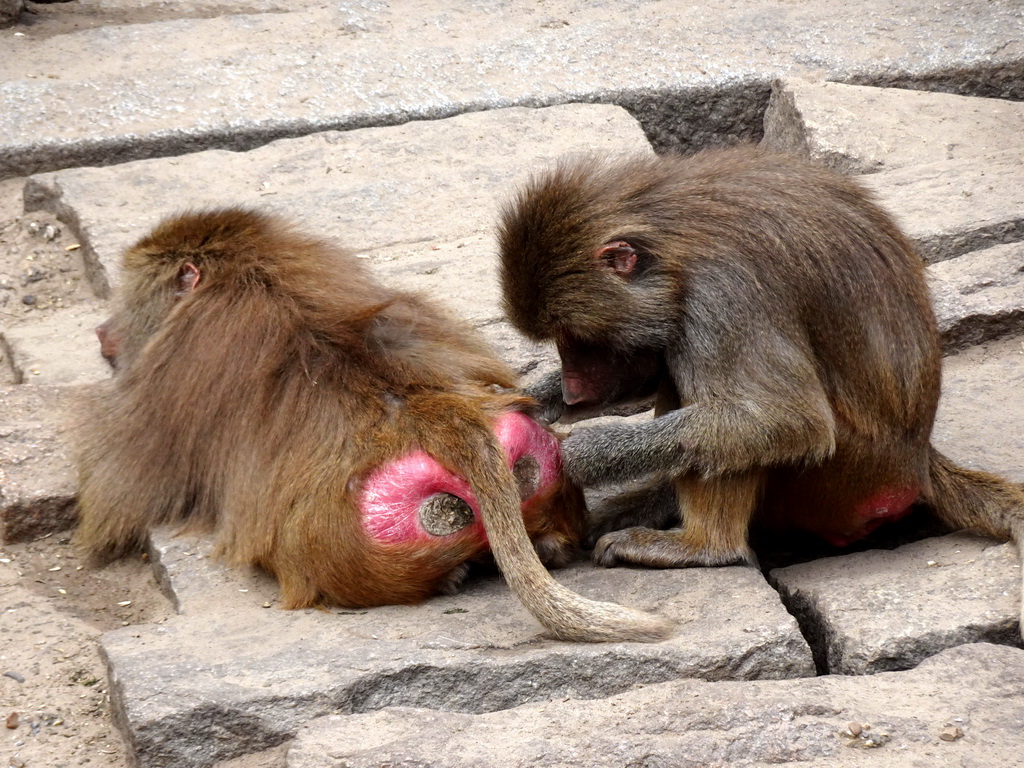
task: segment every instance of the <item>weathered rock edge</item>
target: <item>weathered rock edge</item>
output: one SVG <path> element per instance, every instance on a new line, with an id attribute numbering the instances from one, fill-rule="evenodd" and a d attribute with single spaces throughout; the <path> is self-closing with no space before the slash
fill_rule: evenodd
<path id="1" fill-rule="evenodd" d="M 772 78 L 823 73 L 830 80 L 953 91 L 966 95 L 1024 97 L 1024 60 L 1013 45 L 1021 16 L 996 4 L 971 2 L 948 11 L 898 3 L 845 15 L 825 2 L 765 13 L 752 3 L 681 9 L 668 2 L 654 2 L 640 12 L 609 14 L 607 8 L 579 11 L 570 22 L 550 24 L 498 7 L 484 25 L 473 11 L 432 20 L 420 15 L 367 11 L 363 28 L 350 28 L 343 47 L 324 40 L 322 30 L 340 24 L 333 11 L 319 9 L 280 15 L 272 21 L 257 15 L 148 24 L 145 29 L 111 29 L 74 35 L 56 52 L 67 58 L 92 48 L 117 51 L 108 59 L 131 61 L 131 68 L 108 64 L 101 83 L 31 77 L 39 72 L 11 66 L 0 92 L 12 109 L 0 119 L 0 135 L 11 137 L 0 149 L 0 178 L 72 166 L 107 163 L 216 148 L 244 150 L 278 139 L 328 130 L 390 125 L 496 108 L 594 102 L 618 104 L 632 111 L 658 149 L 690 149 L 740 138 L 758 139 Z M 70 104 L 77 105 L 91 128 L 87 137 L 65 129 L 62 119 Z M 226 40 L 225 49 L 197 50 L 188 44 L 197 33 Z M 440 38 L 423 35 L 424 21 L 434 21 L 448 34 Z M 54 55 L 24 46 L 22 57 L 50 62 Z M 608 56 L 609 40 L 629 48 L 630 56 Z M 284 49 L 266 48 L 269 34 L 291 40 Z M 970 27 L 955 23 L 948 14 L 973 16 Z"/>
<path id="2" fill-rule="evenodd" d="M 391 706 L 412 706 L 463 712 L 497 711 L 529 702 L 564 697 L 579 699 L 607 697 L 636 685 L 689 677 L 708 679 L 770 679 L 813 675 L 811 653 L 795 623 L 758 571 L 742 567 L 669 571 L 602 569 L 581 563 L 555 573 L 559 581 L 588 597 L 615 601 L 660 613 L 677 624 L 675 636 L 661 643 L 568 644 L 550 640 L 497 577 L 476 577 L 457 595 L 436 598 L 420 606 L 388 606 L 367 611 L 282 611 L 273 609 L 278 589 L 270 578 L 210 560 L 208 540 L 160 534 L 151 549 L 162 571 L 161 580 L 182 613 L 164 624 L 130 627 L 103 635 L 101 642 L 110 673 L 112 708 L 142 767 L 191 768 L 270 747 L 292 736 L 305 721 L 323 714 L 365 712 Z"/>
<path id="3" fill-rule="evenodd" d="M 378 768 L 382 766 L 430 766 L 434 768 L 620 768 L 624 766 L 677 766 L 688 768 L 803 766 L 911 768 L 919 766 L 1020 766 L 1020 729 L 1024 719 L 1024 651 L 989 645 L 972 645 L 946 651 L 909 672 L 879 674 L 869 678 L 833 677 L 781 681 L 725 682 L 676 681 L 642 688 L 599 701 L 554 701 L 531 704 L 503 712 L 475 715 L 395 708 L 368 714 L 317 719 L 304 726 L 287 752 L 287 768 Z"/>

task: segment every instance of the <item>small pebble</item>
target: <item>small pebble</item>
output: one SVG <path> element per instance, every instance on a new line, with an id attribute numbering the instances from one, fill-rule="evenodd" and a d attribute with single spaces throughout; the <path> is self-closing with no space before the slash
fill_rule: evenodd
<path id="1" fill-rule="evenodd" d="M 963 737 L 963 733 L 957 726 L 948 726 L 939 733 L 939 738 L 944 741 L 951 742 Z"/>
<path id="2" fill-rule="evenodd" d="M 4 672 L 3 675 L 14 680 L 19 683 L 24 683 L 25 679 L 22 675 L 17 672 L 9 670 Z"/>
<path id="3" fill-rule="evenodd" d="M 20 721 L 20 717 L 18 712 L 11 712 L 7 717 L 5 721 L 6 727 L 11 730 L 18 728 Z"/>
<path id="4" fill-rule="evenodd" d="M 25 768 L 25 763 L 19 758 L 15 757 L 11 757 L 9 764 L 10 768 Z"/>
<path id="5" fill-rule="evenodd" d="M 31 306 L 36 303 L 36 297 L 33 295 L 24 295 L 21 300 L 24 305 Z"/>
<path id="6" fill-rule="evenodd" d="M 859 736 L 862 732 L 862 728 L 860 723 L 855 722 L 851 722 L 847 724 L 847 729 L 850 735 L 855 737 Z"/>
<path id="7" fill-rule="evenodd" d="M 24 279 L 26 284 L 38 282 L 46 278 L 47 274 L 44 270 L 37 266 L 33 266 L 26 275 Z"/>

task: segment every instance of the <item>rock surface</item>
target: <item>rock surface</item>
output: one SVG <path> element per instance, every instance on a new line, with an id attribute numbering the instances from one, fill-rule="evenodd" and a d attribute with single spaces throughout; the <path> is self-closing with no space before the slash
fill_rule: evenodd
<path id="1" fill-rule="evenodd" d="M 75 477 L 63 428 L 68 406 L 68 391 L 62 388 L 23 385 L 0 387 L 0 542 L 6 543 L 26 540 L 69 527 L 74 521 Z"/>
<path id="2" fill-rule="evenodd" d="M 37 323 L 18 326 L 0 332 L 0 345 L 6 348 L 15 376 L 16 383 L 59 385 L 85 384 L 110 378 L 110 368 L 100 355 L 94 329 L 106 318 L 106 312 L 90 306 L 78 307 L 48 316 Z"/>
<path id="3" fill-rule="evenodd" d="M 599 701 L 552 701 L 527 705 L 509 711 L 477 715 L 395 708 L 366 714 L 320 718 L 301 729 L 287 756 L 287 768 L 374 768 L 385 765 L 481 768 L 667 766 L 694 768 L 767 768 L 771 766 L 806 766 L 904 768 L 927 766 L 1021 766 L 1020 734 L 1024 721 L 1024 650 L 980 644 L 951 649 L 904 674 L 883 673 L 870 678 L 830 676 L 812 679 L 740 683 L 680 681 L 648 686 Z"/>
<path id="4" fill-rule="evenodd" d="M 676 635 L 661 643 L 568 644 L 550 640 L 497 577 L 474 579 L 456 596 L 437 598 L 420 607 L 393 606 L 364 611 L 280 611 L 272 608 L 277 589 L 269 579 L 212 564 L 204 541 L 160 535 L 153 548 L 165 587 L 174 597 L 181 615 L 159 626 L 133 627 L 103 635 L 102 646 L 111 670 L 114 709 L 143 765 L 198 766 L 281 743 L 308 719 L 332 712 L 363 712 L 391 706 L 418 706 L 465 712 L 493 711 L 551 698 L 599 698 L 623 691 L 634 685 L 688 677 L 717 680 L 812 676 L 811 652 L 778 597 L 756 570 L 742 567 L 669 571 L 597 569 L 585 563 L 557 572 L 558 580 L 588 597 L 612 600 L 662 614 L 677 623 Z"/>
<path id="5" fill-rule="evenodd" d="M 789 608 L 797 617 L 814 650 L 819 669 L 830 674 L 864 674 L 909 669 L 942 650 L 977 641 L 1021 646 L 1021 565 L 1015 545 L 959 534 L 912 543 L 892 551 L 874 550 L 772 570 L 771 577 Z"/>
<path id="6" fill-rule="evenodd" d="M 1003 336 L 1017 334 L 1024 331 L 1024 243 L 1017 242 L 992 247 L 928 266 L 928 280 L 944 346 L 947 350 L 960 349 Z"/>
<path id="7" fill-rule="evenodd" d="M 927 262 L 936 262 L 995 245 L 1024 239 L 1024 156 L 1019 147 L 1012 146 L 980 157 L 937 162 L 899 168 L 861 177 L 866 187 L 876 193 L 881 204 L 892 213 L 896 221 L 918 246 Z"/>
<path id="8" fill-rule="evenodd" d="M 442 118 L 466 111 L 598 101 L 622 105 L 636 115 L 658 147 L 695 148 L 708 143 L 758 137 L 772 79 L 795 73 L 870 84 L 907 84 L 974 95 L 1021 99 L 1019 34 L 1024 23 L 1016 5 L 975 0 L 946 6 L 923 6 L 915 0 L 867 0 L 839 9 L 832 3 L 736 3 L 723 0 L 681 6 L 672 0 L 586 5 L 563 0 L 528 9 L 508 0 L 495 0 L 440 7 L 423 2 L 394 6 L 365 0 L 280 14 L 233 15 L 214 19 L 187 19 L 91 30 L 49 42 L 21 39 L 0 68 L 0 99 L 9 106 L 0 116 L 0 178 L 72 166 L 116 163 L 145 157 L 175 155 L 213 147 L 245 150 L 282 137 Z M 93 65 L 82 75 L 65 66 L 87 51 Z"/>
<path id="9" fill-rule="evenodd" d="M 764 119 L 764 145 L 773 149 L 801 154 L 821 164 L 846 174 L 862 174 L 927 163 L 967 159 L 1019 145 L 1021 128 L 1024 123 L 1024 105 L 1017 102 L 902 89 L 856 86 L 833 82 L 787 79 L 774 82 L 771 97 Z"/>

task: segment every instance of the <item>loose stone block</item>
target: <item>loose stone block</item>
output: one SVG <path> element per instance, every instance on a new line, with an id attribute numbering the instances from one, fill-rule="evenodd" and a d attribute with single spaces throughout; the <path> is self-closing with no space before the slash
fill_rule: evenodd
<path id="1" fill-rule="evenodd" d="M 679 766 L 707 768 L 798 766 L 917 768 L 924 766 L 1019 766 L 1021 726 L 1024 720 L 1024 651 L 991 645 L 972 645 L 946 651 L 909 672 L 879 674 L 869 678 L 832 676 L 810 679 L 738 683 L 685 680 L 653 685 L 597 701 L 553 701 L 529 704 L 507 711 L 475 715 L 393 707 L 372 713 L 321 718 L 303 727 L 287 752 L 287 768 L 374 768 L 385 765 L 427 765 L 437 768 L 532 768 L 536 766 L 586 766 L 590 768 L 620 768 L 624 766 Z"/>
<path id="2" fill-rule="evenodd" d="M 143 766 L 206 766 L 218 760 L 272 746 L 292 736 L 304 722 L 319 715 L 369 711 L 389 706 L 413 706 L 461 712 L 493 711 L 551 698 L 587 699 L 612 695 L 636 685 L 687 677 L 718 679 L 784 678 L 814 674 L 810 651 L 778 597 L 754 568 L 666 570 L 599 569 L 583 563 L 555 572 L 560 582 L 589 597 L 612 600 L 660 613 L 676 622 L 676 634 L 662 643 L 569 644 L 550 640 L 497 576 L 472 578 L 458 595 L 436 598 L 421 606 L 391 606 L 365 611 L 282 611 L 272 608 L 278 590 L 272 581 L 212 564 L 202 540 L 157 537 L 153 551 L 183 614 L 162 625 L 127 628 L 104 635 L 102 642 L 113 684 L 113 706 Z"/>
<path id="3" fill-rule="evenodd" d="M 969 468 L 994 472 L 1015 481 L 1024 483 L 1024 408 L 1020 407 L 1024 399 L 1024 337 L 1011 337 L 965 350 L 945 358 L 943 364 L 942 393 L 932 437 L 934 445 L 953 460 Z"/>
<path id="4" fill-rule="evenodd" d="M 868 551 L 776 569 L 769 574 L 790 610 L 797 616 L 813 648 L 818 668 L 833 674 L 871 674 L 883 671 L 908 669 L 944 649 L 967 643 L 988 642 L 1020 646 L 1021 566 L 1015 546 L 961 533 L 909 544 L 892 551 Z"/>
<path id="5" fill-rule="evenodd" d="M 28 540 L 70 527 L 76 519 L 74 508 L 76 489 L 75 475 L 62 426 L 70 399 L 68 390 L 59 387 L 19 385 L 0 387 L 0 542 L 9 543 Z"/>
<path id="6" fill-rule="evenodd" d="M 514 184 L 568 152 L 634 153 L 651 151 L 639 125 L 622 108 L 594 105 L 573 105 L 540 110 L 514 109 L 464 115 L 447 120 L 341 133 L 331 132 L 273 143 L 246 153 L 207 151 L 180 158 L 143 161 L 106 168 L 84 168 L 32 177 L 25 188 L 26 210 L 51 210 L 74 231 L 82 246 L 93 284 L 102 296 L 117 282 L 120 253 L 148 231 L 163 216 L 188 208 L 244 204 L 283 213 L 308 230 L 360 252 L 401 244 L 408 246 L 400 259 L 431 257 L 431 243 L 456 243 L 492 229 L 497 204 Z M 461 261 L 480 282 L 493 281 L 491 254 L 475 244 L 459 253 Z"/>
<path id="7" fill-rule="evenodd" d="M 965 159 L 943 161 L 890 170 L 861 177 L 861 181 L 878 195 L 879 202 L 894 215 L 896 221 L 915 242 L 928 262 L 937 262 L 1002 243 L 1024 240 L 1024 155 L 1018 145 L 1004 150 Z"/>
<path id="8" fill-rule="evenodd" d="M 1010 243 L 971 253 L 929 266 L 927 271 L 929 285 L 945 350 L 963 348 L 996 338 L 1024 331 L 1024 243 Z"/>
<path id="9" fill-rule="evenodd" d="M 22 325 L 0 332 L 0 341 L 8 350 L 17 383 L 28 383 L 53 385 L 68 384 L 83 384 L 104 380 L 110 377 L 110 367 L 101 356 L 95 329 L 106 317 L 106 311 L 75 308 L 56 312 L 35 323 Z"/>
<path id="10" fill-rule="evenodd" d="M 772 149 L 802 154 L 821 164 L 844 173 L 861 174 L 914 165 L 951 160 L 960 160 L 1019 146 L 1021 130 L 1024 125 L 1024 105 L 1010 101 L 913 90 L 846 85 L 842 83 L 787 79 L 774 82 L 768 109 L 765 114 L 763 145 Z"/>

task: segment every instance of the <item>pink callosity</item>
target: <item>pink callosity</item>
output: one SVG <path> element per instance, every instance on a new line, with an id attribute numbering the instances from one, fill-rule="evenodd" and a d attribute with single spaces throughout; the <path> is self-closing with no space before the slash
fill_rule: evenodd
<path id="1" fill-rule="evenodd" d="M 423 529 L 419 520 L 419 510 L 424 501 L 438 493 L 452 494 L 464 500 L 471 508 L 476 519 L 471 525 L 456 532 L 452 536 L 474 536 L 486 541 L 477 501 L 468 483 L 462 478 L 449 471 L 428 454 L 418 450 L 377 468 L 364 482 L 360 499 L 360 507 L 365 527 L 370 536 L 384 542 L 395 543 L 413 540 L 429 540 L 437 538 Z M 494 428 L 497 439 L 505 451 L 507 464 L 510 468 L 526 454 L 537 462 L 540 472 L 538 492 L 556 481 L 560 471 L 560 458 L 558 440 L 529 417 L 519 412 L 510 412 L 499 417 Z"/>
<path id="2" fill-rule="evenodd" d="M 896 486 L 882 488 L 871 497 L 856 506 L 856 519 L 862 522 L 855 530 L 842 534 L 830 534 L 823 537 L 833 546 L 844 547 L 870 534 L 883 523 L 900 519 L 910 512 L 910 508 L 919 496 L 919 488 L 915 486 Z"/>

